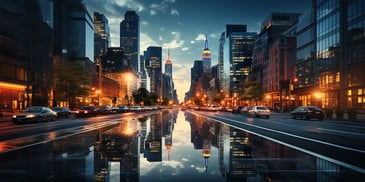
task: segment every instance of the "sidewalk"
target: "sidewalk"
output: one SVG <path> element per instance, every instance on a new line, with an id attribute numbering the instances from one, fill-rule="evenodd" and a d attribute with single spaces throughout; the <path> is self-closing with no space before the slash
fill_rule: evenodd
<path id="1" fill-rule="evenodd" d="M 11 117 L 15 114 L 17 113 L 14 112 L 2 112 L 2 117 L 0 113 L 1 118 L 0 116 L 0 122 L 11 122 Z"/>

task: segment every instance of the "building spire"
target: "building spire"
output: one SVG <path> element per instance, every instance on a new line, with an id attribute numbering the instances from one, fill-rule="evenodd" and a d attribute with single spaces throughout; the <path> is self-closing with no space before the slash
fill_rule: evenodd
<path id="1" fill-rule="evenodd" d="M 204 35 L 206 36 L 205 43 L 205 50 L 208 50 L 209 49 L 208 46 L 207 34 Z"/>
<path id="2" fill-rule="evenodd" d="M 168 60 L 170 60 L 170 51 L 168 47 Z"/>

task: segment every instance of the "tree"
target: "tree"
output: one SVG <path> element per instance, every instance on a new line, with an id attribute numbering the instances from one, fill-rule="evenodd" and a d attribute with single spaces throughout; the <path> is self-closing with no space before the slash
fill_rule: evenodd
<path id="1" fill-rule="evenodd" d="M 257 106 L 257 101 L 262 99 L 262 95 L 263 93 L 262 88 L 258 81 L 257 80 L 249 79 L 244 82 L 243 91 L 244 92 L 240 95 L 240 99 L 243 100 L 255 101 Z"/>
<path id="2" fill-rule="evenodd" d="M 152 93 L 151 93 L 145 88 L 139 88 L 137 91 L 132 93 L 133 98 L 134 102 L 139 104 L 142 103 L 145 105 L 152 105 L 157 101 L 158 97 L 156 94 Z"/>
<path id="3" fill-rule="evenodd" d="M 68 101 L 70 109 L 74 109 L 76 105 L 76 97 L 81 97 L 88 96 L 90 91 L 91 75 L 84 72 L 83 66 L 79 63 L 75 62 L 63 62 L 58 64 L 55 70 L 55 78 L 56 100 L 61 101 Z"/>

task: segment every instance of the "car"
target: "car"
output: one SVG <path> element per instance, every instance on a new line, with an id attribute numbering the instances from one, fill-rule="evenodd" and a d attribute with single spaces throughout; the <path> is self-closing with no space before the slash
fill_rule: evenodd
<path id="1" fill-rule="evenodd" d="M 119 107 L 118 105 L 118 111 L 122 113 L 129 112 L 129 110 L 130 110 L 128 106 L 124 105 L 120 105 Z"/>
<path id="2" fill-rule="evenodd" d="M 130 109 L 131 112 L 141 112 L 142 111 L 142 107 L 140 106 L 131 106 Z"/>
<path id="3" fill-rule="evenodd" d="M 291 111 L 290 115 L 292 119 L 295 119 L 299 118 L 304 120 L 317 119 L 321 121 L 325 118 L 325 112 L 320 108 L 316 106 L 300 106 L 298 107 L 292 111 Z"/>
<path id="4" fill-rule="evenodd" d="M 270 118 L 271 112 L 272 111 L 265 106 L 255 106 L 253 107 L 248 112 L 248 116 L 251 117 L 263 117 Z"/>
<path id="5" fill-rule="evenodd" d="M 244 107 L 241 105 L 234 107 L 231 112 L 233 114 L 239 114 L 240 112 L 240 110 Z"/>
<path id="6" fill-rule="evenodd" d="M 69 108 L 65 107 L 52 107 L 52 110 L 56 112 L 57 112 L 58 118 L 68 118 L 70 117 L 72 112 L 71 111 Z"/>
<path id="7" fill-rule="evenodd" d="M 83 106 L 78 110 L 76 111 L 75 116 L 78 117 L 86 117 L 97 116 L 97 115 L 99 112 L 99 110 L 97 106 Z"/>
<path id="8" fill-rule="evenodd" d="M 245 106 L 241 108 L 243 109 L 240 110 L 240 114 L 248 116 L 249 109 L 250 110 L 253 108 L 249 106 Z"/>
<path id="9" fill-rule="evenodd" d="M 16 124 L 34 123 L 48 121 L 56 121 L 58 117 L 57 112 L 56 112 L 49 108 L 44 106 L 31 106 L 26 108 L 21 112 L 12 116 L 12 122 Z"/>
<path id="10" fill-rule="evenodd" d="M 102 105 L 104 106 L 99 106 L 99 111 L 98 109 L 99 113 L 104 114 L 109 114 L 113 112 L 112 107 L 107 105 Z"/>
<path id="11" fill-rule="evenodd" d="M 211 105 L 208 110 L 209 111 L 215 112 L 219 110 L 219 106 L 213 105 Z"/>

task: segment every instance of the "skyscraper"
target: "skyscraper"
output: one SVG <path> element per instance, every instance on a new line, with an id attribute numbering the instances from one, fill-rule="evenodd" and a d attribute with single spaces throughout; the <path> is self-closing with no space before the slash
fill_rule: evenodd
<path id="1" fill-rule="evenodd" d="M 211 65 L 211 53 L 208 47 L 208 43 L 207 36 L 206 34 L 205 47 L 203 51 L 202 57 L 203 65 L 203 71 L 206 72 L 210 69 Z"/>
<path id="2" fill-rule="evenodd" d="M 130 63 L 132 67 L 135 72 L 139 72 L 139 48 L 140 30 L 139 17 L 136 13 L 135 11 L 127 11 L 125 14 L 124 20 L 120 23 L 120 47 L 122 47 L 125 53 L 125 57 Z"/>
<path id="3" fill-rule="evenodd" d="M 226 31 L 222 35 L 220 42 L 220 49 L 220 55 L 219 68 L 223 70 L 223 73 L 220 69 L 220 85 L 221 89 L 229 93 L 232 97 L 237 97 L 241 87 L 242 83 L 249 75 L 251 71 L 252 60 L 254 43 L 257 35 L 255 32 L 246 32 L 248 26 L 244 25 L 226 25 Z"/>
<path id="4" fill-rule="evenodd" d="M 97 57 L 98 57 L 104 54 L 107 48 L 110 47 L 111 40 L 110 39 L 110 31 L 108 21 L 104 14 L 100 14 L 99 12 L 94 12 L 94 56 Z"/>
<path id="5" fill-rule="evenodd" d="M 150 79 L 150 92 L 152 92 L 159 96 L 162 96 L 162 86 L 161 88 L 162 80 L 162 47 L 151 46 L 149 47 L 148 47 L 144 54 L 145 62 L 145 66 L 147 70 L 148 75 Z"/>
<path id="6" fill-rule="evenodd" d="M 172 78 L 172 63 L 170 57 L 170 52 L 168 49 L 168 57 L 165 64 L 165 73 L 170 75 Z"/>

